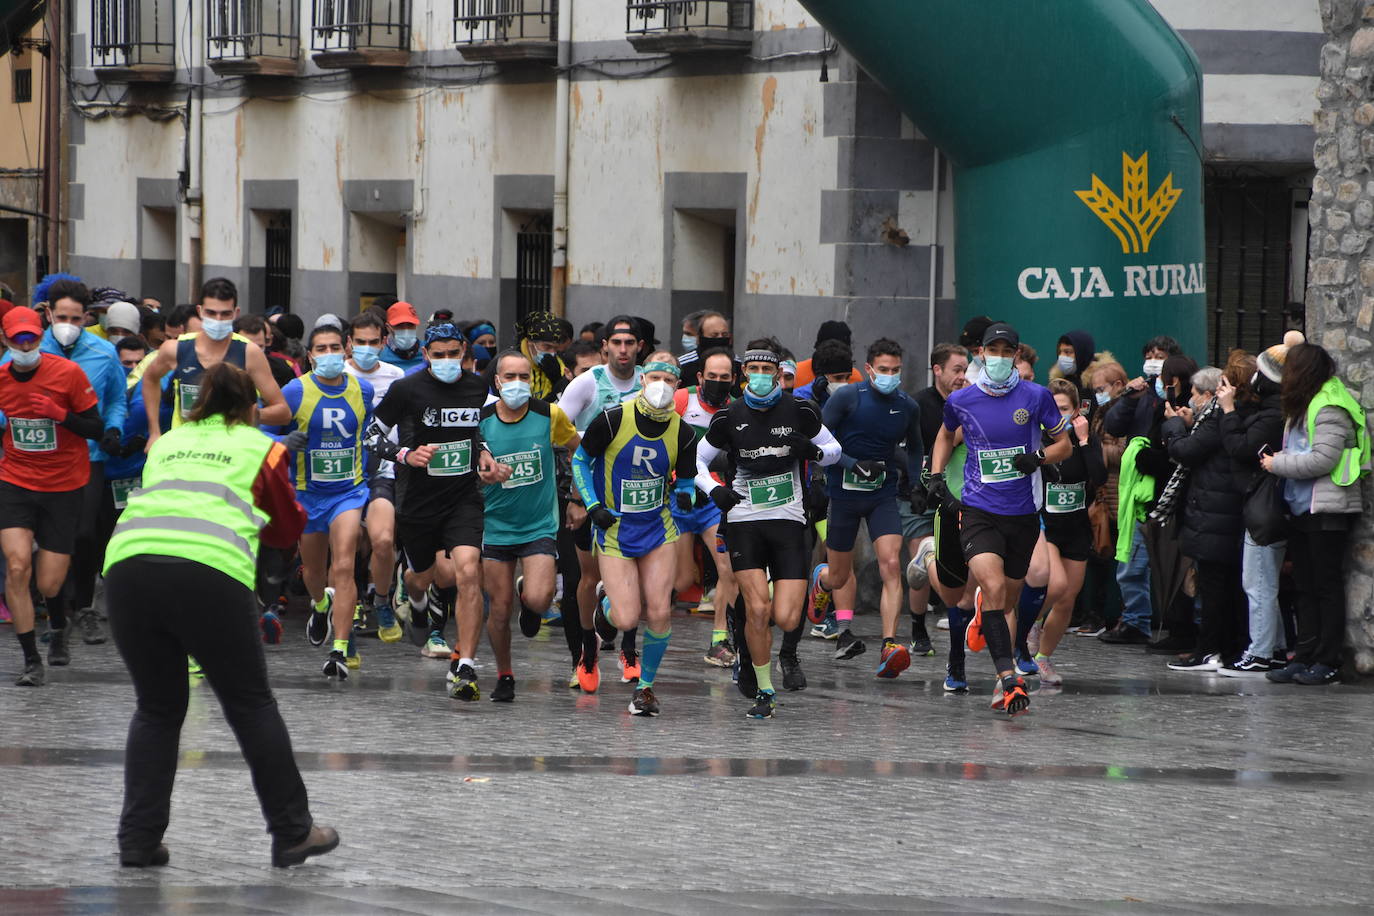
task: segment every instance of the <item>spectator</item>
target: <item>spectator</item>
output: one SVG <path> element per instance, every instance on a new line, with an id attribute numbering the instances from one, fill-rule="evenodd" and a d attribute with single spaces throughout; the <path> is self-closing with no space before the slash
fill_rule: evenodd
<path id="1" fill-rule="evenodd" d="M 814 347 L 817 351 L 827 340 L 841 343 L 847 348 L 852 347 L 852 333 L 846 322 L 835 320 L 830 320 L 822 323 L 817 333 Z M 819 375 L 825 374 L 816 370 L 811 358 L 797 363 L 795 388 L 800 389 L 813 383 Z M 855 384 L 863 380 L 857 369 L 852 369 L 848 382 Z"/>

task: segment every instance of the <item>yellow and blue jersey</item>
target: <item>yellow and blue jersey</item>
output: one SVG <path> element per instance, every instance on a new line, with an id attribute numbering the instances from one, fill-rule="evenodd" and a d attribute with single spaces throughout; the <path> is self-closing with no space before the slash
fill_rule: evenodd
<path id="1" fill-rule="evenodd" d="M 336 383 L 325 383 L 310 373 L 293 380 L 283 388 L 283 395 L 293 414 L 292 423 L 268 431 L 283 435 L 299 429 L 307 431 L 309 439 L 306 448 L 291 453 L 291 474 L 298 492 L 327 493 L 344 493 L 361 485 L 364 480 L 365 452 L 363 440 L 370 419 L 373 391 L 369 382 L 346 374 Z"/>

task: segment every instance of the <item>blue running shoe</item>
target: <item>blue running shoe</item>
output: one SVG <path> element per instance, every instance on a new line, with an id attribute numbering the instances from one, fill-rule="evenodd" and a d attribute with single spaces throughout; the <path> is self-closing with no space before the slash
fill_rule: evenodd
<path id="1" fill-rule="evenodd" d="M 1039 676 L 1039 666 L 1033 659 L 1024 656 L 1018 652 L 1015 663 L 1018 673 L 1023 676 Z"/>
<path id="2" fill-rule="evenodd" d="M 955 693 L 968 693 L 968 686 L 963 663 L 947 665 L 947 673 L 943 687 L 946 692 Z"/>
<path id="3" fill-rule="evenodd" d="M 840 631 L 835 617 L 832 613 L 827 615 L 821 623 L 814 626 L 809 632 L 811 637 L 829 640 L 837 639 Z"/>
<path id="4" fill-rule="evenodd" d="M 393 643 L 398 641 L 402 638 L 403 632 L 394 610 L 389 603 L 379 599 L 379 603 L 375 607 L 378 630 L 378 637 L 382 642 Z"/>
<path id="5" fill-rule="evenodd" d="M 283 627 L 278 614 L 269 608 L 262 614 L 260 621 L 263 643 L 271 645 L 280 644 L 283 633 Z"/>

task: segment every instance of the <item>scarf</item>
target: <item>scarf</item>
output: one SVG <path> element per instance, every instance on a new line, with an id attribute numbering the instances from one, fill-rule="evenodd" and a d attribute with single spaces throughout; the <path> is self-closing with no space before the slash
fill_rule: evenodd
<path id="1" fill-rule="evenodd" d="M 993 397 L 1001 397 L 1010 393 L 1021 381 L 1019 373 L 1013 365 L 1013 370 L 1007 381 L 1000 383 L 994 383 L 984 372 L 978 379 L 975 384 L 987 394 Z"/>
<path id="2" fill-rule="evenodd" d="M 1149 514 L 1149 520 L 1162 524 L 1166 523 L 1174 514 L 1179 495 L 1188 478 L 1190 469 L 1177 463 L 1170 478 L 1156 503 L 1155 507 Z M 1214 397 L 1194 418 L 1194 422 L 1186 435 L 1191 436 L 1200 428 L 1203 422 L 1220 409 L 1218 400 Z"/>
<path id="3" fill-rule="evenodd" d="M 634 399 L 633 405 L 635 410 L 646 419 L 657 422 L 667 422 L 676 412 L 673 404 L 663 408 L 655 408 L 650 405 L 645 397 L 644 389 L 641 389 Z"/>

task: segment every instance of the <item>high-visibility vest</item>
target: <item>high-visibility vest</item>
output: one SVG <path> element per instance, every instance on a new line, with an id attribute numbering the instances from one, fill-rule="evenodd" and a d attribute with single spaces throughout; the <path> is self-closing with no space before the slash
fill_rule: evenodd
<path id="1" fill-rule="evenodd" d="M 194 423 L 188 422 L 161 436 L 152 447 L 143 472 L 142 487 L 131 494 L 106 550 L 105 574 L 116 562 L 139 555 L 158 555 L 192 560 L 223 572 L 252 589 L 255 585 L 259 534 L 269 521 L 268 515 L 253 504 L 252 486 L 274 441 L 256 428 L 240 424 L 227 427 L 221 416 Z"/>

